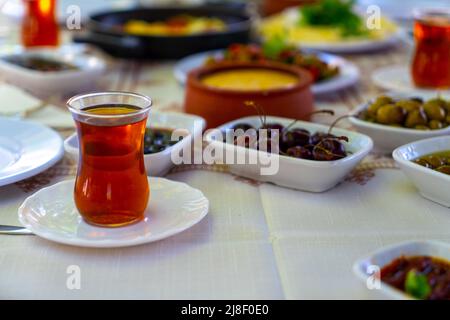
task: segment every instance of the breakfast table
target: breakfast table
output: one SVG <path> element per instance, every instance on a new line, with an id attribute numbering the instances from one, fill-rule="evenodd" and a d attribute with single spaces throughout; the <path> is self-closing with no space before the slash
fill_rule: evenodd
<path id="1" fill-rule="evenodd" d="M 209 213 L 202 221 L 190 229 L 167 239 L 140 246 L 110 249 L 79 248 L 55 243 L 34 236 L 0 235 L 0 299 L 91 299 L 95 298 L 168 299 L 362 299 L 372 298 L 372 292 L 352 273 L 352 265 L 358 259 L 383 246 L 413 239 L 450 241 L 449 209 L 422 198 L 389 155 L 371 153 L 341 184 L 324 193 L 308 193 L 232 175 L 225 165 L 181 165 L 173 168 L 166 178 L 186 183 L 202 191 L 211 203 Z M 184 88 L 176 82 L 172 72 L 175 61 L 144 62 L 115 59 L 105 55 L 109 68 L 97 85 L 102 89 L 136 92 L 150 96 L 153 100 L 153 110 L 183 113 Z M 336 117 L 346 114 L 361 103 L 382 92 L 371 82 L 370 75 L 378 67 L 408 63 L 411 49 L 407 43 L 400 42 L 393 47 L 372 53 L 343 56 L 360 67 L 361 79 L 357 85 L 332 94 L 316 97 L 315 106 L 320 109 L 333 109 Z M 0 188 L 0 224 L 19 225 L 17 210 L 25 198 L 42 188 L 63 180 L 75 178 L 76 164 L 66 155 L 60 162 L 42 173 L 28 179 Z M 25 119 L 51 126 L 65 138 L 75 131 L 73 121 L 65 106 L 66 97 L 53 97 L 46 106 L 27 114 Z M 81 285 L 78 290 L 66 285 L 73 265 L 81 271 Z M 314 121 L 330 124 L 335 118 L 316 114 Z M 339 126 L 352 127 L 344 120 Z"/>

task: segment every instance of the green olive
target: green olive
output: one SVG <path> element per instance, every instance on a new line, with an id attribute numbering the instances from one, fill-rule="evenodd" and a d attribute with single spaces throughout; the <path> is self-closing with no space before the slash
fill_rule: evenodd
<path id="1" fill-rule="evenodd" d="M 399 124 L 403 123 L 404 120 L 406 115 L 406 111 L 404 109 L 393 104 L 389 104 L 381 107 L 377 110 L 376 117 L 377 122 L 383 124 Z"/>
<path id="2" fill-rule="evenodd" d="M 414 110 L 419 108 L 421 105 L 421 103 L 417 101 L 404 99 L 405 100 L 400 100 L 397 102 L 396 103 L 397 106 L 401 107 L 407 111 L 410 112 Z"/>
<path id="3" fill-rule="evenodd" d="M 426 125 L 417 125 L 413 128 L 419 130 L 431 130 L 429 129 L 431 128 Z"/>
<path id="4" fill-rule="evenodd" d="M 420 98 L 413 97 L 396 100 L 388 96 L 382 95 L 377 98 L 368 106 L 366 110 L 362 111 L 358 116 L 365 121 L 379 123 L 396 127 L 403 127 L 412 128 L 420 130 L 438 130 L 450 126 L 450 100 L 446 100 L 439 97 L 427 100 Z"/>
<path id="5" fill-rule="evenodd" d="M 443 165 L 439 167 L 435 170 L 438 171 L 445 174 L 450 175 L 450 165 Z"/>
<path id="6" fill-rule="evenodd" d="M 415 159 L 412 161 L 420 165 L 446 174 L 450 174 L 450 150 L 446 150 L 448 151 L 442 151 L 431 154 L 426 155 Z"/>
<path id="7" fill-rule="evenodd" d="M 376 116 L 377 111 L 380 107 L 393 102 L 393 100 L 391 97 L 385 96 L 378 96 L 375 101 L 368 106 L 367 110 L 368 114 L 374 117 Z"/>
<path id="8" fill-rule="evenodd" d="M 414 161 L 414 162 L 418 164 L 427 168 L 432 168 L 431 164 L 429 164 L 424 158 L 420 158 Z"/>
<path id="9" fill-rule="evenodd" d="M 427 101 L 426 103 L 435 104 L 437 105 L 445 108 L 447 105 L 447 104 L 446 100 L 439 97 L 435 98 L 434 98 Z"/>
<path id="10" fill-rule="evenodd" d="M 370 114 L 369 114 L 367 110 L 364 110 L 360 112 L 357 116 L 359 118 L 366 121 L 370 121 L 372 118 Z"/>
<path id="11" fill-rule="evenodd" d="M 420 97 L 411 97 L 410 100 L 415 101 L 421 104 L 423 103 L 423 99 Z"/>
<path id="12" fill-rule="evenodd" d="M 446 117 L 446 113 L 447 113 L 445 108 L 437 103 L 434 103 L 429 101 L 425 103 L 423 107 L 425 112 L 430 120 L 436 120 L 441 121 L 445 119 Z"/>
<path id="13" fill-rule="evenodd" d="M 444 126 L 445 126 L 443 122 L 436 120 L 431 120 L 428 125 L 429 125 L 429 128 L 433 130 L 436 130 L 444 128 Z"/>
<path id="14" fill-rule="evenodd" d="M 425 156 L 425 160 L 430 164 L 432 168 L 437 168 L 442 166 L 446 164 L 446 162 L 444 158 L 436 155 L 430 155 L 426 157 Z"/>
<path id="15" fill-rule="evenodd" d="M 421 125 L 425 126 L 428 124 L 428 120 L 426 114 L 423 109 L 424 108 L 419 108 L 419 109 L 409 112 L 406 118 L 405 125 L 405 126 L 409 128 L 413 128 L 419 125 Z"/>
<path id="16" fill-rule="evenodd" d="M 375 101 L 374 100 L 374 104 L 383 105 L 391 103 L 394 101 L 393 98 L 389 97 L 390 96 L 380 95 L 382 96 L 377 97 Z"/>

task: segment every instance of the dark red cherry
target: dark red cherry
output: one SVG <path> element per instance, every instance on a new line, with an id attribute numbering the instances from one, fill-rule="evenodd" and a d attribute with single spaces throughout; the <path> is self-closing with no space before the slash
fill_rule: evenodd
<path id="1" fill-rule="evenodd" d="M 284 127 L 282 124 L 276 123 L 268 123 L 261 126 L 260 129 L 263 129 L 268 130 L 267 133 L 267 137 L 271 138 L 273 135 L 274 130 L 276 130 L 278 134 L 281 134 L 282 130 L 283 132 Z"/>
<path id="2" fill-rule="evenodd" d="M 291 130 L 290 130 L 282 135 L 280 141 L 281 139 L 280 144 L 283 150 L 286 150 L 292 147 L 297 146 L 302 146 L 309 145 L 311 136 L 308 130 L 300 128 L 295 128 Z"/>
<path id="3" fill-rule="evenodd" d="M 315 132 L 311 137 L 310 143 L 314 145 L 318 144 L 321 141 L 326 138 L 334 138 L 335 136 L 331 134 L 323 132 Z"/>
<path id="4" fill-rule="evenodd" d="M 313 157 L 312 152 L 308 149 L 304 147 L 300 146 L 294 146 L 296 147 L 292 147 L 287 150 L 286 154 L 291 157 L 303 159 L 313 159 Z"/>
<path id="5" fill-rule="evenodd" d="M 284 129 L 284 126 L 282 124 L 278 123 L 267 123 L 263 125 L 262 124 L 261 129 L 269 129 L 280 130 L 280 131 Z"/>
<path id="6" fill-rule="evenodd" d="M 323 138 L 319 143 L 314 146 L 312 153 L 314 159 L 320 161 L 328 161 L 337 160 L 345 157 L 346 153 L 344 145 L 336 138 Z"/>

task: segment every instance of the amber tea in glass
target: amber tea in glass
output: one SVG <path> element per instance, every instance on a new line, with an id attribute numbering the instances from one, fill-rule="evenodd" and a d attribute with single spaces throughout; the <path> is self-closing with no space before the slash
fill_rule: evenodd
<path id="1" fill-rule="evenodd" d="M 416 10 L 415 14 L 414 35 L 416 43 L 416 47 L 412 65 L 412 77 L 415 85 L 419 87 L 438 88 L 450 88 L 450 9 L 443 9 L 432 9 Z"/>
<path id="2" fill-rule="evenodd" d="M 142 220 L 149 198 L 149 187 L 143 157 L 143 141 L 148 113 L 152 101 L 147 97 L 132 93 L 112 92 L 105 92 L 82 95 L 74 97 L 68 101 L 68 106 L 76 123 L 79 143 L 80 155 L 74 193 L 75 205 L 82 216 L 88 223 L 101 226 L 112 227 L 123 226 Z"/>
<path id="3" fill-rule="evenodd" d="M 56 0 L 23 0 L 24 16 L 22 23 L 22 28 L 21 33 L 22 39 L 22 43 L 25 47 L 48 46 L 57 46 L 59 42 L 59 31 L 58 22 L 56 16 Z"/>

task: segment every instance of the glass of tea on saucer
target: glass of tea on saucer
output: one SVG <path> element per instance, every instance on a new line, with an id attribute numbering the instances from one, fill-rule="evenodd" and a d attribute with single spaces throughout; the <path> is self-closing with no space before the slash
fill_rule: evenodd
<path id="1" fill-rule="evenodd" d="M 74 198 L 77 209 L 87 223 L 104 227 L 119 227 L 134 223 L 143 219 L 150 192 L 143 157 L 143 141 L 148 114 L 151 106 L 151 99 L 145 96 L 133 93 L 121 92 L 99 92 L 80 95 L 70 98 L 67 104 L 76 124 L 80 151 L 80 155 L 74 191 Z"/>
<path id="2" fill-rule="evenodd" d="M 415 85 L 419 87 L 442 89 L 446 89 L 450 88 L 450 8 L 431 8 L 427 9 L 420 9 L 415 10 L 414 34 L 416 45 L 415 51 L 412 63 L 412 77 Z"/>

